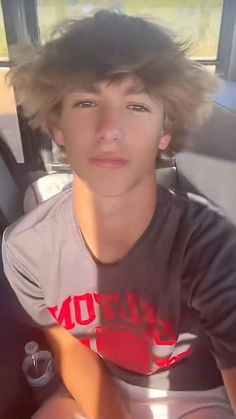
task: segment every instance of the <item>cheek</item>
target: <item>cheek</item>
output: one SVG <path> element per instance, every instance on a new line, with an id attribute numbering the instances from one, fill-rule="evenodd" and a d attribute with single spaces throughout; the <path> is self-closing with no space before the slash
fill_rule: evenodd
<path id="1" fill-rule="evenodd" d="M 80 150 L 84 150 L 89 149 L 91 142 L 92 134 L 91 136 L 92 130 L 91 124 L 88 124 L 86 121 L 72 120 L 68 123 L 64 126 L 65 148 L 69 151 L 67 152 L 73 153 L 73 151 Z"/>
<path id="2" fill-rule="evenodd" d="M 153 122 L 149 124 L 148 130 L 148 134 L 147 136 L 149 141 L 148 142 L 150 147 L 150 151 L 151 149 L 155 152 L 155 156 L 158 149 L 161 137 L 162 137 L 162 132 L 163 128 L 161 122 L 157 120 L 158 121 L 151 121 Z"/>
<path id="3" fill-rule="evenodd" d="M 153 113 L 154 114 L 150 114 L 138 115 L 137 116 L 133 122 L 133 128 L 137 131 L 150 138 L 154 138 L 158 137 L 161 132 L 163 128 L 163 125 L 161 120 L 160 119 L 159 115 L 157 115 Z"/>
<path id="4" fill-rule="evenodd" d="M 140 152 L 141 150 L 145 155 L 150 154 L 151 154 L 157 150 L 159 145 L 159 140 L 161 137 L 161 129 L 159 124 L 155 123 L 149 123 L 149 121 L 146 121 L 134 127 L 132 134 L 133 142 L 131 143 L 135 144 L 135 149 Z"/>

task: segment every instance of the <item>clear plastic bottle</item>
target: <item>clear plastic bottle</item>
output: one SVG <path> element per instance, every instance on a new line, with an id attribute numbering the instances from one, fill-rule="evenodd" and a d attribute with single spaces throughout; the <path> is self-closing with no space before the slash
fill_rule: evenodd
<path id="1" fill-rule="evenodd" d="M 38 343 L 34 341 L 29 341 L 25 346 L 25 357 L 22 365 L 23 371 L 28 382 L 32 387 L 37 388 L 46 386 L 51 380 L 55 372 L 53 362 L 52 354 L 47 350 L 40 350 Z"/>

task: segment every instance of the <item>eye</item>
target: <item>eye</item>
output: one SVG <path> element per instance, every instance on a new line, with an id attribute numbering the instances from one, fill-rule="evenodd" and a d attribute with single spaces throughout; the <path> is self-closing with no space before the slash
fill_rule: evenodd
<path id="1" fill-rule="evenodd" d="M 97 105 L 93 102 L 88 100 L 84 100 L 82 101 L 78 101 L 74 103 L 73 107 L 80 108 L 91 108 L 96 106 Z"/>
<path id="2" fill-rule="evenodd" d="M 150 110 L 147 106 L 139 104 L 132 104 L 128 106 L 128 108 L 135 111 L 136 112 L 150 112 Z"/>

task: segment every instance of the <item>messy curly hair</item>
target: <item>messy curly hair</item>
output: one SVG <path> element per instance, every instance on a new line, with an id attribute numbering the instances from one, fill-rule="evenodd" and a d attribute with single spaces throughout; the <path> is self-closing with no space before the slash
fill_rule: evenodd
<path id="1" fill-rule="evenodd" d="M 73 21 L 66 22 L 59 27 L 50 41 L 43 46 L 32 47 L 15 62 L 9 73 L 10 84 L 15 87 L 17 101 L 22 107 L 33 128 L 39 128 L 50 134 L 50 129 L 60 113 L 63 97 L 66 92 L 75 87 L 105 80 L 114 81 L 123 79 L 131 75 L 137 77 L 152 95 L 156 95 L 163 100 L 165 110 L 164 129 L 173 135 L 172 150 L 178 149 L 180 140 L 191 130 L 202 122 L 208 113 L 211 106 L 211 96 L 218 84 L 217 77 L 212 75 L 201 65 L 188 57 L 186 45 L 178 41 L 172 33 L 158 24 L 141 18 L 128 16 L 119 12 L 101 10 L 92 16 Z"/>

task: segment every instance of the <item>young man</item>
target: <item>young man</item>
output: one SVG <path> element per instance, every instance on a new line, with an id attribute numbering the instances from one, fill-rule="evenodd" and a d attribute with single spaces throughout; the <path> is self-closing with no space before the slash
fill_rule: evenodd
<path id="1" fill-rule="evenodd" d="M 74 173 L 73 188 L 49 200 L 6 230 L 3 243 L 3 256 L 6 275 L 24 308 L 44 330 L 54 352 L 65 388 L 59 391 L 39 409 L 33 418 L 73 418 L 84 417 L 90 419 L 198 419 L 233 418 L 236 405 L 236 228 L 208 208 L 156 186 L 156 158 L 159 150 L 165 150 L 201 120 L 206 113 L 215 84 L 215 78 L 187 57 L 183 48 L 167 31 L 155 24 L 117 13 L 101 11 L 93 17 L 80 20 L 65 27 L 60 37 L 48 43 L 33 56 L 12 69 L 11 79 L 16 89 L 18 98 L 33 126 L 38 126 L 50 133 L 56 143 L 65 151 Z M 233 409 L 227 398 L 225 386 Z"/>

